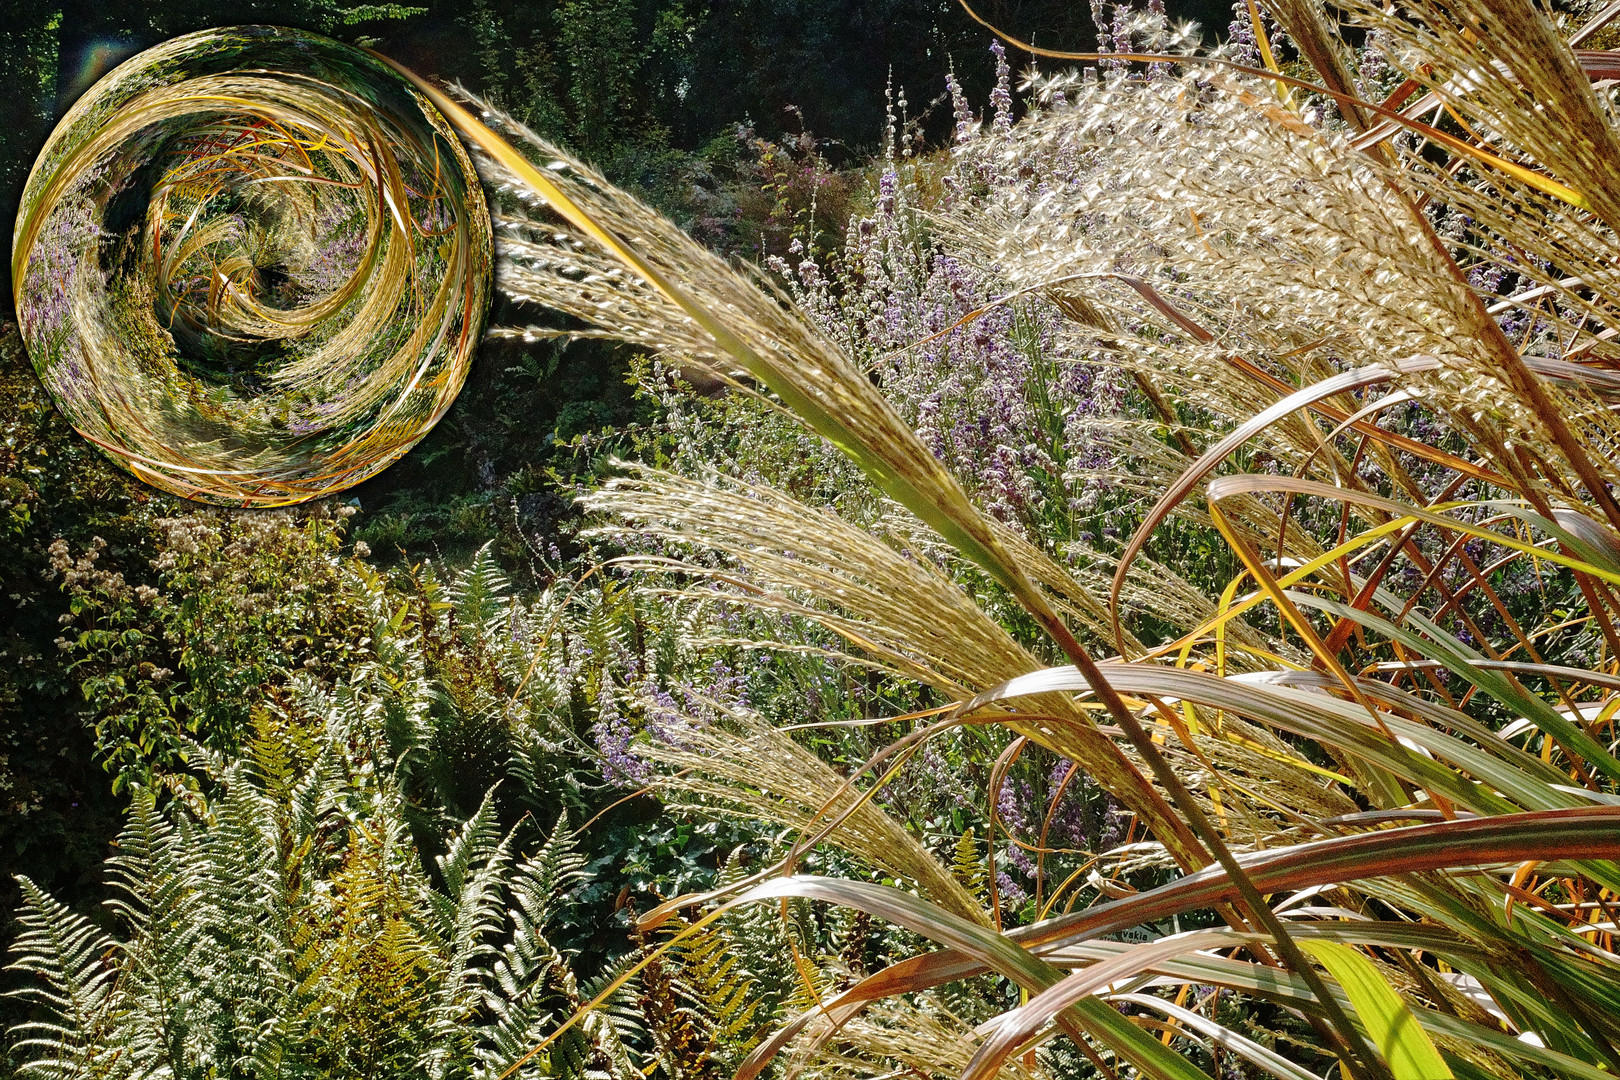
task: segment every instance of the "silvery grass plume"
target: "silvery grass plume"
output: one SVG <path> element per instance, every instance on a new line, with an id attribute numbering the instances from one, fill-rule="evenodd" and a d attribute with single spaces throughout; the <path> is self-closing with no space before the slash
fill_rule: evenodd
<path id="1" fill-rule="evenodd" d="M 765 820 L 796 829 L 810 828 L 823 813 L 846 814 L 833 842 L 900 880 L 915 882 L 922 894 L 958 916 L 989 926 L 989 916 L 963 885 L 898 822 L 871 800 L 862 800 L 835 770 L 761 718 L 742 709 L 717 707 L 720 723 L 687 725 L 678 736 L 651 745 L 648 756 L 671 767 L 673 776 L 660 787 L 677 806 L 682 792 L 701 797 L 703 807 L 731 807 L 755 820 Z"/>
<path id="2" fill-rule="evenodd" d="M 1083 89 L 990 149 L 1016 162 L 1065 165 L 1032 184 L 997 188 L 985 203 L 964 203 L 938 223 L 951 244 L 997 265 L 1016 290 L 1078 292 L 1096 316 L 1074 323 L 1077 355 L 1102 349 L 1174 386 L 1177 398 L 1238 424 L 1287 391 L 1351 370 L 1405 366 L 1391 383 L 1450 419 L 1484 458 L 1478 463 L 1425 455 L 1445 467 L 1472 466 L 1545 507 L 1559 503 L 1609 522 L 1607 490 L 1585 479 L 1614 480 L 1614 419 L 1597 397 L 1614 395 L 1614 378 L 1568 362 L 1608 358 L 1615 307 L 1606 294 L 1614 236 L 1596 216 L 1483 166 L 1438 168 L 1409 139 L 1385 159 L 1363 152 L 1386 143 L 1308 124 L 1281 105 L 1258 80 L 1203 72 L 1142 85 L 1118 82 Z M 1353 484 L 1355 470 L 1300 417 L 1288 416 L 1275 429 L 1291 460 L 1328 479 Z M 1425 450 L 1386 436 L 1368 449 L 1407 498 L 1429 497 L 1389 451 Z M 1477 288 L 1493 272 L 1519 274 L 1523 288 L 1492 313 Z M 1533 308 L 1523 356 L 1491 316 L 1516 307 Z M 1435 199 L 1444 199 L 1454 239 L 1435 234 Z M 1358 408 L 1343 390 L 1322 400 L 1344 416 Z"/>
<path id="3" fill-rule="evenodd" d="M 719 553 L 744 567 L 739 596 L 821 621 L 879 660 L 960 702 L 940 723 L 1000 722 L 1077 760 L 1133 809 L 1188 873 L 1166 885 L 1003 932 L 906 891 L 849 879 L 782 875 L 725 898 L 696 928 L 734 904 L 796 896 L 851 906 L 927 937 L 941 947 L 869 975 L 771 1035 L 738 1071 L 750 1080 L 797 1037 L 818 1048 L 871 1003 L 991 971 L 1018 985 L 1026 999 L 991 1022 L 960 1076 L 982 1080 L 1061 1031 L 1101 1070 L 1192 1080 L 1208 1075 L 1112 1007 L 1147 985 L 1216 985 L 1299 1009 L 1351 1076 L 1414 1078 L 1544 1073 L 1597 1080 L 1620 1068 L 1620 978 L 1609 899 L 1620 894 L 1620 761 L 1612 752 L 1620 511 L 1608 493 L 1611 377 L 1604 369 L 1613 314 L 1600 286 L 1614 239 L 1593 150 L 1612 137 L 1605 105 L 1569 75 L 1583 63 L 1532 8 L 1503 4 L 1393 15 L 1357 9 L 1414 84 L 1390 103 L 1350 101 L 1346 50 L 1317 8 L 1277 8 L 1353 135 L 1231 70 L 1137 80 L 1122 72 L 975 148 L 1043 182 L 1001 186 L 939 218 L 943 242 L 997 263 L 1019 290 L 1049 292 L 1071 318 L 1076 359 L 1107 357 L 1145 376 L 1170 428 L 1180 409 L 1199 409 L 1226 431 L 1177 447 L 1187 461 L 1117 565 L 1111 615 L 1151 529 L 1196 495 L 1243 565 L 1199 626 L 1150 650 L 1110 627 L 1134 660 L 1095 665 L 1033 581 L 1043 573 L 984 518 L 858 369 L 756 275 L 730 267 L 563 153 L 511 124 L 508 132 L 552 168 L 536 168 L 468 116 L 495 178 L 548 210 L 505 221 L 507 287 L 614 336 L 751 381 L 857 461 L 882 490 L 1009 590 L 1075 663 L 1046 668 L 927 562 L 762 485 L 634 472 L 592 502 L 672 541 Z M 1566 601 L 1610 650 L 1596 667 L 1545 654 Z M 1148 1006 L 1277 1076 L 1300 1077 L 1298 1065 L 1262 1055 L 1214 1018 Z M 1445 450 L 1382 426 L 1385 412 L 1410 402 L 1458 438 Z M 1213 910 L 1227 925 L 1133 943 L 1104 940 L 1119 931 Z M 1509 335 L 1481 276 L 1513 265 L 1511 309 L 1532 308 L 1522 342 Z M 1501 591 L 1520 572 L 1560 595 L 1521 625 Z M 1247 646 L 1249 670 L 1230 662 L 1239 617 L 1266 612 L 1273 640 Z M 1397 110 L 1440 105 L 1490 128 L 1458 137 Z M 1501 120 L 1513 108 L 1605 127 L 1558 151 L 1550 120 Z M 1513 31 L 1529 43 L 1525 57 L 1474 56 L 1457 43 Z M 1283 464 L 1277 473 L 1211 475 L 1251 446 Z M 1513 212 L 1528 205 L 1568 247 L 1554 250 Z M 826 837 L 851 818 L 842 807 L 817 826 Z M 1114 728 L 1090 720 L 1101 703 Z"/>
<path id="4" fill-rule="evenodd" d="M 551 218 L 517 215 L 500 218 L 502 287 L 512 296 L 548 306 L 594 326 L 597 333 L 644 345 L 680 363 L 698 363 L 733 381 L 740 376 L 756 381 L 808 426 L 850 456 L 877 485 L 1007 589 L 1070 655 L 1090 664 L 1083 649 L 949 474 L 841 350 L 815 332 L 760 275 L 731 266 L 687 237 L 678 228 L 559 149 L 510 119 L 481 110 L 547 166 L 538 168 L 440 91 L 417 79 L 417 84 L 483 150 L 490 180 L 522 201 L 549 209 Z M 1183 865 L 1198 866 L 1208 860 L 1202 844 L 1143 774 L 1111 740 L 1101 737 L 1083 716 L 1075 724 L 1092 751 L 1082 758 L 1101 784 L 1138 812 Z M 1117 719 L 1135 725 L 1118 702 L 1111 703 Z M 1177 781 L 1155 770 L 1160 784 Z"/>
<path id="5" fill-rule="evenodd" d="M 1376 1058 L 1244 875 L 1197 801 L 1064 622 L 1014 561 L 950 475 L 847 358 L 788 311 L 784 298 L 753 284 L 627 195 L 515 123 L 507 126 L 552 163 L 540 171 L 455 104 L 418 79 L 418 85 L 525 191 L 566 222 L 573 233 L 527 218 L 501 222 L 519 233 L 507 252 L 509 290 L 597 325 L 608 335 L 652 345 L 713 366 L 734 379 L 737 367 L 770 390 L 796 415 L 854 459 L 874 482 L 1005 587 L 1075 663 L 1165 794 L 1083 715 L 1063 725 L 1085 744 L 1086 754 L 1069 753 L 1138 815 L 1183 867 L 1204 866 L 1213 854 L 1237 883 L 1242 908 L 1314 991 L 1326 1014 L 1321 1033 L 1363 1075 L 1378 1076 Z M 1093 999 L 1062 1008 L 1063 1024 L 1079 1038 L 1079 1022 L 1108 1033 L 1111 1044 L 1141 1063 L 1160 1057 L 1158 1046 L 1118 1023 L 1117 1014 Z M 610 259 L 585 256 L 588 241 Z"/>
<path id="6" fill-rule="evenodd" d="M 838 1045 L 791 1062 L 790 1069 L 811 1080 L 875 1080 L 896 1065 L 927 1074 L 931 1071 L 954 1073 L 966 1065 L 983 1036 L 970 1022 L 953 1014 L 945 1003 L 932 994 L 915 1004 L 902 999 L 888 999 L 838 1029 Z M 1005 1064 L 998 1075 L 998 1080 L 1044 1080 L 1058 1074 L 1043 1062 L 1018 1059 Z"/>
<path id="7" fill-rule="evenodd" d="M 720 567 L 685 561 L 678 568 L 707 582 L 739 582 L 746 586 L 732 594 L 737 602 L 818 622 L 894 674 L 928 685 L 959 702 L 1042 664 L 927 559 L 887 542 L 829 512 L 809 507 L 779 491 L 718 476 L 689 478 L 653 469 L 632 468 L 630 474 L 585 497 L 584 506 L 607 515 L 606 535 L 661 540 L 670 548 L 715 553 L 726 559 Z M 1231 726 L 1198 741 L 1199 755 L 1239 766 L 1266 798 L 1331 815 L 1348 812 L 1353 806 L 1315 784 L 1301 783 L 1300 756 L 1270 734 L 1234 718 Z M 1090 761 L 1102 752 L 1084 715 L 1062 694 L 1024 703 L 1037 716 L 1006 715 L 1005 726 L 1075 761 Z M 1024 560 L 1035 580 L 1051 586 L 1059 610 L 1085 589 L 1051 560 L 1010 533 L 1003 537 Z M 623 564 L 654 573 L 672 568 L 667 556 L 630 556 Z M 1089 596 L 1074 606 L 1103 630 L 1097 599 Z M 1245 796 L 1235 793 L 1226 800 L 1230 813 L 1247 814 Z M 712 600 L 715 594 L 702 587 L 683 590 L 691 600 Z M 1196 756 L 1188 762 L 1194 771 L 1204 766 Z"/>

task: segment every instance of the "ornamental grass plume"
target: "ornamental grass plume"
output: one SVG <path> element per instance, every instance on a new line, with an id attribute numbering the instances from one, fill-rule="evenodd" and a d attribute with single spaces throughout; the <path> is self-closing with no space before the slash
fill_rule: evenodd
<path id="1" fill-rule="evenodd" d="M 1283 0 L 1238 10 L 1248 32 L 1225 54 L 1134 53 L 1134 22 L 1122 22 L 1101 76 L 1040 81 L 1030 116 L 958 139 L 956 188 L 929 212 L 927 243 L 997 290 L 966 322 L 1024 303 L 1052 320 L 1050 351 L 1061 365 L 1113 370 L 1135 384 L 1104 449 L 1117 483 L 1156 500 L 1121 546 L 1079 544 L 1081 570 L 1064 570 L 1048 537 L 995 523 L 839 340 L 756 271 L 730 266 L 548 143 L 495 116 L 538 168 L 464 114 L 510 199 L 531 208 L 501 218 L 504 288 L 681 364 L 703 364 L 799 420 L 857 463 L 899 511 L 871 530 L 764 482 L 636 469 L 586 500 L 617 528 L 669 544 L 637 569 L 720 581 L 736 603 L 819 621 L 863 660 L 930 687 L 949 707 L 848 775 L 811 816 L 739 800 L 805 831 L 792 856 L 823 839 L 883 867 L 896 857 L 857 816 L 910 752 L 962 724 L 998 724 L 1077 763 L 1126 807 L 1176 876 L 1156 888 L 1085 891 L 1071 880 L 1031 920 L 1009 929 L 992 888 L 988 917 L 934 890 L 796 873 L 765 873 L 661 908 L 709 907 L 694 929 L 739 904 L 798 896 L 853 908 L 928 939 L 933 948 L 844 984 L 764 1039 L 736 1074 L 750 1080 L 783 1049 L 831 1076 L 913 1060 L 917 1044 L 887 1027 L 927 993 L 988 971 L 1019 987 L 1019 1000 L 973 1030 L 971 1056 L 940 1053 L 930 1066 L 971 1080 L 1073 1060 L 1102 1076 L 1205 1077 L 1230 1053 L 1249 1069 L 1299 1080 L 1335 1058 L 1351 1077 L 1611 1076 L 1620 1066 L 1620 979 L 1613 902 L 1620 891 L 1620 759 L 1616 752 L 1620 507 L 1616 503 L 1616 155 L 1614 61 L 1579 49 L 1615 11 L 1565 23 L 1521 0 L 1327 8 Z M 1125 597 L 1159 591 L 1146 552 L 1186 573 L 1213 573 L 1155 545 L 1168 524 L 1216 532 L 1235 571 L 1200 603 L 1162 603 L 1153 626 L 1122 608 Z M 1314 1042 L 1268 1047 L 1191 988 L 1279 1004 L 1312 1022 Z M 738 785 L 742 746 L 681 757 L 688 787 Z M 996 620 L 1009 597 L 1023 611 L 1016 635 Z M 718 724 L 704 738 L 753 737 Z M 957 561 L 930 559 L 927 534 Z M 1111 586 L 1080 596 L 1100 572 Z"/>
<path id="2" fill-rule="evenodd" d="M 1065 649 L 1090 662 L 1071 632 L 1005 549 L 988 520 L 847 355 L 820 334 L 759 273 L 739 271 L 565 152 L 506 117 L 503 126 L 548 165 L 538 169 L 442 93 L 419 81 L 418 85 L 486 152 L 489 176 L 499 189 L 552 213 L 548 219 L 519 214 L 498 217 L 504 286 L 514 298 L 544 304 L 596 327 L 596 333 L 640 344 L 683 363 L 705 365 L 727 380 L 754 379 L 816 432 L 854 460 L 874 483 L 1010 592 Z M 1169 847 L 1190 866 L 1204 862 L 1198 841 L 1136 766 L 1083 716 L 1074 725 L 1087 746 L 1086 764 L 1118 797 L 1155 825 Z"/>

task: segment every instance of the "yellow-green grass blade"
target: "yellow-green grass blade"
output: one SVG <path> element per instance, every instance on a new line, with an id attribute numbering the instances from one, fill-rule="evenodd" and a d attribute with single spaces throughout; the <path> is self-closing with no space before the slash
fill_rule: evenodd
<path id="1" fill-rule="evenodd" d="M 1246 855 L 1243 860 L 1250 879 L 1265 893 L 1289 892 L 1316 886 L 1428 872 L 1515 864 L 1532 858 L 1547 862 L 1620 858 L 1620 806 L 1593 806 L 1563 810 L 1534 812 L 1445 821 L 1320 840 Z M 1211 867 L 1157 888 L 1008 932 L 1005 938 L 1025 949 L 1058 949 L 1231 900 L 1237 891 L 1220 867 Z M 936 969 L 954 979 L 982 972 L 982 962 L 959 954 L 938 953 L 906 963 L 925 970 Z"/>
<path id="2" fill-rule="evenodd" d="M 1548 549 L 1458 518 L 1447 517 L 1439 511 L 1470 508 L 1478 504 L 1466 501 L 1441 504 L 1431 508 L 1419 508 L 1377 495 L 1293 477 L 1251 474 L 1223 476 L 1210 481 L 1206 494 L 1212 502 L 1235 495 L 1267 493 L 1300 495 L 1348 502 L 1397 517 L 1405 516 L 1446 529 L 1459 532 L 1581 572 L 1587 573 L 1612 585 L 1620 585 L 1620 571 L 1557 551 Z"/>
<path id="3" fill-rule="evenodd" d="M 1325 968 L 1341 986 L 1372 1041 L 1384 1058 L 1395 1080 L 1451 1080 L 1453 1075 L 1409 1007 L 1391 987 L 1371 961 L 1346 945 L 1322 940 L 1301 940 L 1300 947 Z"/>
<path id="4" fill-rule="evenodd" d="M 1271 967 L 1200 953 L 1163 962 L 1153 969 L 1156 974 L 1198 984 L 1223 986 L 1283 1004 L 1309 1008 L 1311 997 L 1302 979 Z M 1421 1026 L 1430 1033 L 1477 1045 L 1497 1054 L 1542 1067 L 1573 1080 L 1612 1080 L 1613 1074 L 1583 1059 L 1519 1039 L 1503 1031 L 1442 1012 L 1419 1010 L 1415 1014 Z M 1332 924 L 1294 927 L 1300 940 L 1322 939 L 1401 948 L 1426 948 L 1441 956 L 1450 956 L 1434 943 L 1406 939 L 1406 935 L 1379 934 L 1367 924 Z M 1133 946 L 1115 942 L 1093 941 L 1069 949 L 1075 959 L 1089 962 L 1107 959 Z"/>
<path id="5" fill-rule="evenodd" d="M 1119 599 L 1129 568 L 1152 534 L 1177 505 L 1190 496 L 1198 484 L 1248 440 L 1283 419 L 1328 397 L 1393 379 L 1403 371 L 1427 370 L 1438 366 L 1438 361 L 1430 357 L 1415 357 L 1393 365 L 1374 365 L 1339 374 L 1289 394 L 1244 422 L 1207 450 L 1167 488 L 1137 527 L 1117 565 L 1109 595 L 1109 602 L 1118 635 Z"/>
<path id="6" fill-rule="evenodd" d="M 888 996 L 919 991 L 984 972 L 984 967 L 962 953 L 948 949 L 903 960 L 868 976 L 844 992 L 796 1018 L 755 1049 L 738 1073 L 735 1080 L 753 1080 L 769 1061 L 819 1016 L 825 1016 L 835 1028 L 860 1011 L 866 1003 Z M 1528 985 L 1504 986 L 1502 974 L 1492 969 L 1493 952 L 1473 944 L 1447 927 L 1428 923 L 1344 922 L 1294 925 L 1295 937 L 1410 950 L 1423 950 L 1480 979 L 1499 1001 L 1506 996 L 1534 1004 L 1536 991 Z M 1309 1008 L 1313 998 L 1304 980 L 1279 968 L 1198 952 L 1158 962 L 1150 970 L 1159 975 L 1198 984 L 1222 986 L 1285 1004 Z M 1495 1053 L 1543 1067 L 1572 1080 L 1613 1080 L 1611 1074 L 1582 1059 L 1516 1039 L 1512 1035 L 1443 1013 L 1421 1011 L 1419 1021 L 1429 1032 L 1484 1046 Z M 1113 941 L 1093 939 L 1079 942 L 1036 945 L 1030 950 L 1061 966 L 1109 960 L 1137 946 Z M 1562 1026 L 1569 1037 L 1579 1041 L 1580 1031 L 1543 1001 L 1536 1017 L 1547 1026 Z M 1027 943 L 1046 936 L 1048 925 L 1038 924 L 1009 931 L 1008 938 Z M 1598 1002 L 1615 996 L 1615 986 L 1598 989 L 1592 996 Z M 1262 878 L 1262 888 L 1276 883 Z"/>

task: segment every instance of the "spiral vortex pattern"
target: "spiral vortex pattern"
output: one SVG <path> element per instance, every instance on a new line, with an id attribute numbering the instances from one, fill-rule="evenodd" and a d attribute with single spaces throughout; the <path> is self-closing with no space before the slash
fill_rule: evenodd
<path id="1" fill-rule="evenodd" d="M 178 37 L 129 60 L 91 89 L 61 121 L 38 158 L 25 189 L 14 236 L 12 276 L 20 329 L 38 375 L 79 432 L 141 478 L 184 497 L 237 507 L 293 504 L 346 488 L 376 474 L 410 449 L 449 408 L 464 380 L 488 308 L 492 265 L 490 217 L 470 159 L 441 114 L 400 75 L 364 51 L 306 32 L 250 25 Z"/>

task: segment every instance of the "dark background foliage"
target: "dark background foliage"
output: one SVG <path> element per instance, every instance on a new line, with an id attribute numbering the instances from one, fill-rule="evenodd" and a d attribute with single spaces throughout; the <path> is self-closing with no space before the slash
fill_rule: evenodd
<path id="1" fill-rule="evenodd" d="M 942 75 L 954 66 L 972 98 L 983 99 L 994 76 L 982 56 L 988 36 L 951 0 L 543 0 L 537 3 L 449 2 L 358 4 L 341 0 L 252 0 L 224 5 L 214 0 L 138 0 L 114 4 L 88 0 L 8 0 L 0 36 L 0 64 L 12 99 L 0 137 L 0 201 L 15 206 L 30 163 L 55 119 L 84 90 L 119 61 L 168 37 L 226 23 L 262 22 L 304 27 L 374 47 L 427 75 L 466 84 L 609 171 L 616 181 L 653 183 L 737 123 L 750 122 L 769 138 L 806 130 L 855 156 L 874 148 L 882 132 L 885 85 L 906 89 L 915 107 L 943 93 Z M 1049 47 L 1092 48 L 1096 35 L 1088 5 L 1054 0 L 986 0 L 979 13 L 1015 35 Z M 1173 3 L 1171 13 L 1223 31 L 1229 6 L 1206 0 Z M 948 125 L 948 113 L 935 110 L 928 127 L 937 137 Z"/>

